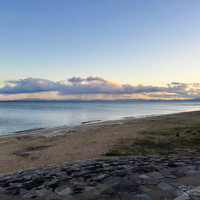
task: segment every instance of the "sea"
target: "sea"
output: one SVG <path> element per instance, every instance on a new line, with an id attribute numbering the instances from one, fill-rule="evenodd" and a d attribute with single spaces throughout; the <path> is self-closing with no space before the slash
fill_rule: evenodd
<path id="1" fill-rule="evenodd" d="M 137 101 L 0 101 L 0 135 L 7 135 L 19 133 L 26 130 L 49 129 L 60 127 L 74 126 L 82 124 L 99 122 L 113 120 L 118 120 L 130 118 L 140 118 L 148 116 L 155 116 L 165 114 L 169 114 L 181 112 L 195 111 L 200 110 L 200 101 L 162 101 L 158 100 L 150 101 L 139 100 Z"/>

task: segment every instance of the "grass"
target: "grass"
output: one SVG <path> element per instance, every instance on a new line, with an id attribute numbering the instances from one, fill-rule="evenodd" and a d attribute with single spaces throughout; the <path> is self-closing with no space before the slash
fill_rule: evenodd
<path id="1" fill-rule="evenodd" d="M 191 133 L 195 132 L 200 133 L 200 123 L 195 124 L 190 126 L 180 127 L 175 127 L 168 130 L 164 130 L 150 131 L 141 131 L 140 134 L 147 135 L 162 136 L 167 136 L 174 135 L 178 133 Z"/>
<path id="2" fill-rule="evenodd" d="M 158 136 L 168 136 L 174 134 L 172 131 L 164 131 L 158 130 L 160 131 L 143 131 L 139 133 L 142 134 L 147 135 Z"/>
<path id="3" fill-rule="evenodd" d="M 140 139 L 137 139 L 133 144 L 133 145 L 137 144 L 150 145 L 154 145 L 155 143 L 152 139 L 148 138 L 144 138 Z"/>
<path id="4" fill-rule="evenodd" d="M 139 156 L 154 155 L 171 156 L 169 155 L 188 156 L 200 156 L 200 123 L 194 124 L 190 126 L 169 128 L 169 130 L 156 130 L 144 131 L 140 132 L 140 137 L 136 139 L 130 139 L 121 143 L 117 145 L 115 149 L 105 154 L 107 156 L 131 155 Z"/>
<path id="5" fill-rule="evenodd" d="M 106 156 L 118 156 L 122 154 L 117 150 L 111 150 L 104 155 Z"/>

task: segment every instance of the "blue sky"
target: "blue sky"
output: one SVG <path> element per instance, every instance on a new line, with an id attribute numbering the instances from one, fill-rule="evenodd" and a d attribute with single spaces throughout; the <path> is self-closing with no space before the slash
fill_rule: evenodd
<path id="1" fill-rule="evenodd" d="M 74 77 L 80 77 L 84 79 L 90 76 L 96 77 L 101 77 L 107 81 L 114 82 L 120 85 L 128 84 L 135 86 L 139 84 L 155 86 L 161 87 L 165 87 L 172 82 L 187 83 L 199 83 L 200 71 L 200 0 L 194 0 L 121 0 L 37 0 L 0 0 L 0 7 L 0 88 L 4 88 L 9 81 L 30 78 L 43 79 L 55 82 L 68 79 Z M 0 89 L 1 99 L 6 95 Z M 33 95 L 34 91 L 29 93 Z"/>

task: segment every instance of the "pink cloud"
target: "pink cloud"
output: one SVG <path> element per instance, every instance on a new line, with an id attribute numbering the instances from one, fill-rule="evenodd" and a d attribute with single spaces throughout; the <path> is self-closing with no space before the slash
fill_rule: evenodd
<path id="1" fill-rule="evenodd" d="M 144 95 L 147 97 L 165 97 L 174 96 L 180 98 L 200 98 L 200 93 L 199 89 L 200 89 L 199 83 L 185 83 L 173 82 L 168 84 L 164 87 L 147 85 L 140 84 L 136 86 L 129 84 L 125 84 L 121 85 L 99 77 L 90 76 L 86 78 L 77 77 L 73 77 L 69 79 L 56 82 L 50 80 L 38 78 L 31 78 L 31 77 L 23 79 L 6 81 L 6 85 L 0 89 L 0 94 L 6 95 L 17 94 L 27 94 L 45 92 L 57 92 L 57 94 L 62 96 L 65 95 L 87 95 L 91 94 L 114 95 L 128 95 L 139 94 Z"/>

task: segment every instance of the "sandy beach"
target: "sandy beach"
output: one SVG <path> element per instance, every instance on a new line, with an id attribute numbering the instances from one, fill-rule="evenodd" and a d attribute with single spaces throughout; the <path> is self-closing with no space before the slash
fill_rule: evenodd
<path id="1" fill-rule="evenodd" d="M 69 161 L 99 158 L 104 157 L 107 152 L 113 149 L 121 143 L 119 142 L 129 141 L 133 141 L 144 136 L 140 133 L 143 131 L 149 131 L 168 130 L 175 127 L 182 127 L 191 126 L 200 122 L 200 111 L 194 111 L 192 112 L 188 112 L 166 115 L 165 115 L 134 119 L 134 118 L 122 120 L 104 122 L 92 124 L 86 124 L 74 127 L 60 128 L 49 130 L 41 130 L 28 132 L 7 136 L 0 136 L 0 173 L 4 173 L 20 169 L 25 169 L 36 166 L 59 163 Z"/>

